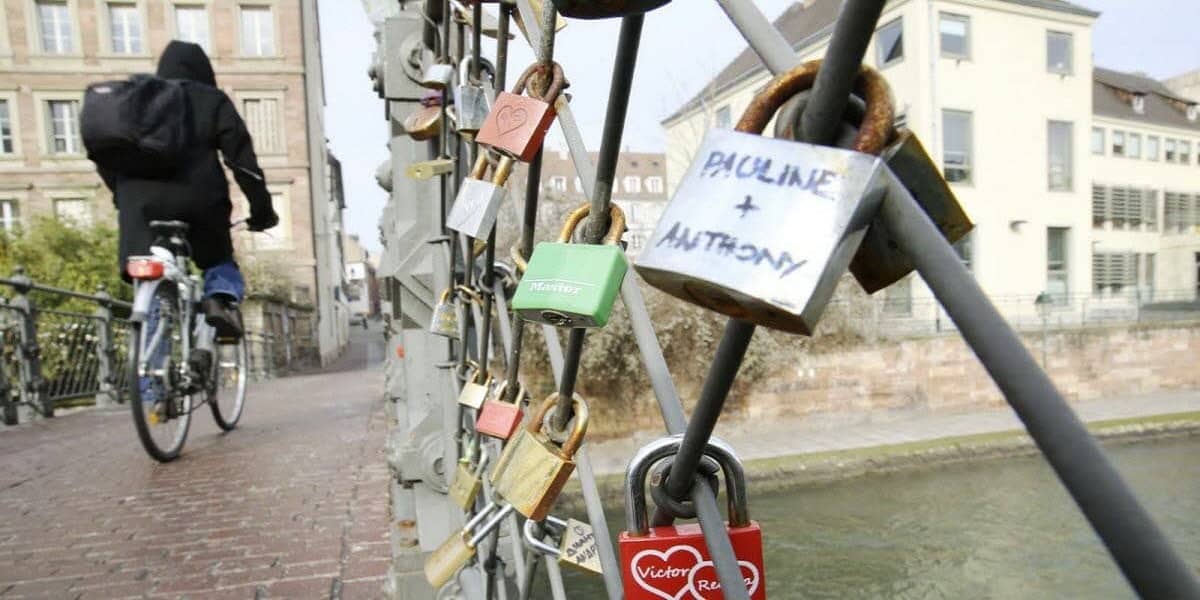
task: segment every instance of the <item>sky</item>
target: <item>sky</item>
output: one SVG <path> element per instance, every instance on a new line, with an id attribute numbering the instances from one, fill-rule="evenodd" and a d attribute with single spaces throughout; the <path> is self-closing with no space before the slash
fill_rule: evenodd
<path id="1" fill-rule="evenodd" d="M 342 161 L 347 205 L 344 222 L 349 233 L 356 234 L 373 254 L 381 250 L 377 222 L 388 197 L 373 179 L 377 166 L 388 157 L 383 103 L 372 90 L 367 70 L 375 44 L 372 26 L 360 0 L 319 0 L 326 95 L 326 136 L 335 155 Z M 624 139 L 627 149 L 638 151 L 663 151 L 664 139 L 660 123 L 745 48 L 745 44 L 716 2 L 676 1 L 646 16 Z M 1094 64 L 1122 71 L 1140 71 L 1159 79 L 1200 68 L 1200 47 L 1194 31 L 1200 20 L 1200 0 L 1074 0 L 1079 4 L 1102 13 L 1093 30 Z M 563 66 L 569 80 L 572 108 L 589 149 L 598 149 L 620 20 L 592 21 L 570 20 L 556 38 L 556 60 Z M 533 54 L 520 36 L 510 43 L 510 81 L 515 79 L 522 66 L 533 63 Z M 794 0 L 756 0 L 758 6 L 772 21 Z M 546 143 L 554 148 L 566 148 L 556 127 Z M 485 55 L 494 55 L 494 45 L 485 47 Z"/>

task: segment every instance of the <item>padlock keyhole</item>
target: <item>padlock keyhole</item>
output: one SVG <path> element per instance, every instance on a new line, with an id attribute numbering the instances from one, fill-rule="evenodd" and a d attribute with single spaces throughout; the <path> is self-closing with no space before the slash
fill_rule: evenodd
<path id="1" fill-rule="evenodd" d="M 541 311 L 541 317 L 547 322 L 555 326 L 562 327 L 569 325 L 572 321 L 571 317 L 557 311 L 547 310 Z"/>

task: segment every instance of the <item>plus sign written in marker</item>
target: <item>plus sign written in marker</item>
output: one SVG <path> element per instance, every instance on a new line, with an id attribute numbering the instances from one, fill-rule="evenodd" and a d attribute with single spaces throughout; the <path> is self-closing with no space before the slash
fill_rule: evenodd
<path id="1" fill-rule="evenodd" d="M 743 203 L 742 203 L 734 207 L 741 212 L 740 218 L 744 218 L 750 211 L 760 209 L 757 205 L 753 204 L 751 196 L 747 195 Z"/>

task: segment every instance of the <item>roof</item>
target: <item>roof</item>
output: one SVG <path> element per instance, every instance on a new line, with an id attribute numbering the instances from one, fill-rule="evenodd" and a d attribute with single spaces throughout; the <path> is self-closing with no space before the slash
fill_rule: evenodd
<path id="1" fill-rule="evenodd" d="M 1197 102 L 1179 96 L 1159 81 L 1140 74 L 1120 72 L 1097 67 L 1093 70 L 1093 113 L 1097 115 L 1200 131 L 1200 121 L 1189 121 L 1184 106 Z M 1144 112 L 1135 112 L 1129 99 L 1129 94 L 1143 94 L 1145 98 Z"/>
<path id="2" fill-rule="evenodd" d="M 796 50 L 812 45 L 830 34 L 843 0 L 808 0 L 792 4 L 772 24 Z M 706 97 L 712 97 L 763 71 L 763 63 L 751 48 L 746 48 L 690 100 L 685 103 L 671 115 L 662 120 L 665 124 L 703 104 Z M 1003 2 L 1092 17 L 1096 17 L 1101 13 L 1061 0 L 994 0 Z"/>

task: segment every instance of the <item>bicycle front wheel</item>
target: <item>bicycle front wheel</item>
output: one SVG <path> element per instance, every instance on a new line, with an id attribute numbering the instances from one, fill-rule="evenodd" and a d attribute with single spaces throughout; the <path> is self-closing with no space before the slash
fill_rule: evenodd
<path id="1" fill-rule="evenodd" d="M 169 462 L 178 457 L 186 438 L 190 423 L 193 399 L 184 389 L 179 379 L 182 363 L 180 313 L 174 286 L 168 282 L 158 286 L 148 315 L 143 321 L 131 323 L 128 358 L 128 394 L 138 436 L 146 452 L 153 458 L 161 462 Z"/>
<path id="2" fill-rule="evenodd" d="M 227 431 L 234 429 L 242 414 L 246 395 L 248 351 L 244 334 L 237 342 L 226 344 L 217 344 L 213 372 L 213 378 L 209 392 L 209 404 L 215 421 L 222 430 Z"/>

